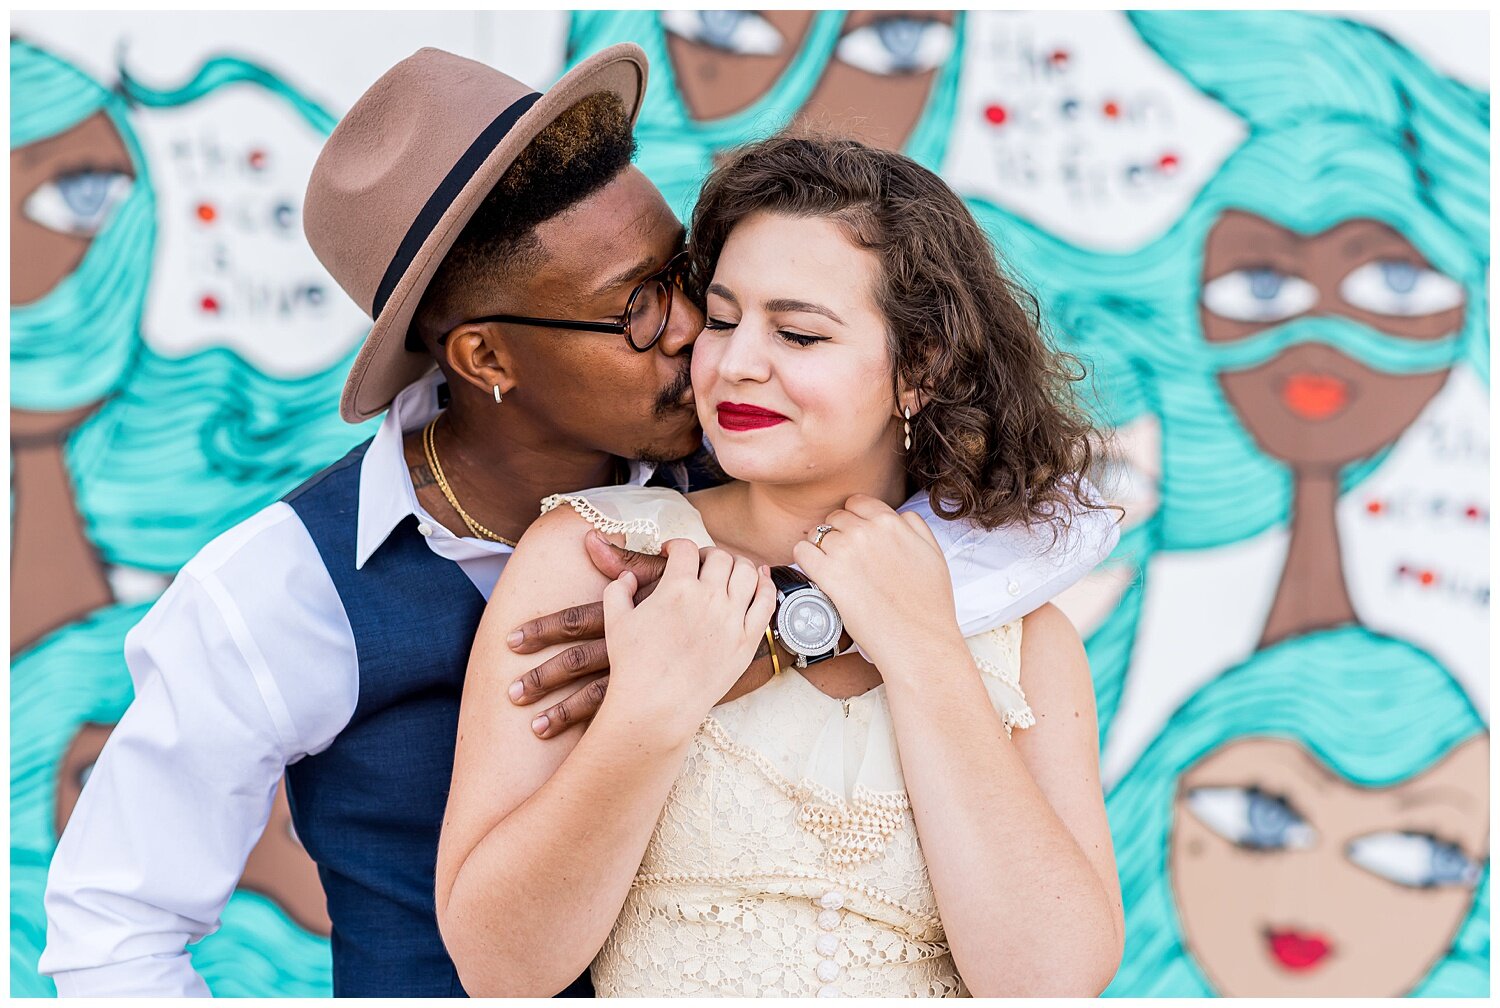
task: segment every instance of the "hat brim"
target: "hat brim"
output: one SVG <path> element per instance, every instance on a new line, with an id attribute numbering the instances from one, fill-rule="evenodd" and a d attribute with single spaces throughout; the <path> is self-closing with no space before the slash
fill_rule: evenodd
<path id="1" fill-rule="evenodd" d="M 633 128 L 643 99 L 648 75 L 645 52 L 633 43 L 620 43 L 587 58 L 566 74 L 524 113 L 469 180 L 429 234 L 379 313 L 351 368 L 340 399 L 340 416 L 349 423 L 359 423 L 381 414 L 400 391 L 437 365 L 429 353 L 414 353 L 406 348 L 406 336 L 424 292 L 473 214 L 500 178 L 531 141 L 560 115 L 590 93 L 611 92 L 620 97 Z"/>

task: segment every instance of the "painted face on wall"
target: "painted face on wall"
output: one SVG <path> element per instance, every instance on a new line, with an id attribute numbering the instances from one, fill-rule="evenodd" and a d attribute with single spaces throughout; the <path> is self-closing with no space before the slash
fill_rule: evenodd
<path id="1" fill-rule="evenodd" d="M 794 115 L 793 128 L 800 124 L 825 127 L 836 124 L 839 132 L 875 146 L 899 151 L 906 143 L 926 106 L 938 69 L 955 51 L 955 11 L 850 11 L 845 18 L 833 53 L 806 102 Z M 790 66 L 815 26 L 813 11 L 663 11 L 660 16 L 678 89 L 689 114 L 699 122 L 720 119 L 748 109 L 766 96 Z"/>
<path id="2" fill-rule="evenodd" d="M 64 132 L 11 150 L 11 305 L 29 304 L 42 298 L 78 267 L 94 238 L 107 221 L 112 210 L 129 194 L 135 173 L 126 145 L 106 113 L 100 111 Z"/>
<path id="3" fill-rule="evenodd" d="M 1218 994 L 1226 996 L 1398 996 L 1408 993 L 1446 953 L 1470 908 L 1488 850 L 1488 736 L 1480 734 L 1458 745 L 1428 770 L 1394 786 L 1366 789 L 1336 774 L 1299 743 L 1283 738 L 1241 737 L 1210 753 L 1182 776 L 1175 799 L 1168 854 L 1172 889 L 1186 945 Z"/>
<path id="4" fill-rule="evenodd" d="M 1294 465 L 1335 466 L 1369 455 L 1394 441 L 1441 388 L 1457 354 L 1456 336 L 1464 320 L 1466 300 L 1462 285 L 1434 269 L 1412 244 L 1387 225 L 1371 219 L 1350 219 L 1316 235 L 1301 235 L 1246 211 L 1228 210 L 1214 224 L 1204 246 L 1200 318 L 1204 336 L 1220 356 L 1219 381 L 1226 398 L 1259 446 L 1272 456 Z"/>

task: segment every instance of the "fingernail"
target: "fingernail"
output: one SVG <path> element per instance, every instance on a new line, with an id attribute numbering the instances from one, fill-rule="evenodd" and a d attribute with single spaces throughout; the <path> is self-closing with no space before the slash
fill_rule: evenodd
<path id="1" fill-rule="evenodd" d="M 523 683 L 518 680 L 511 684 L 508 690 L 508 694 L 511 700 L 516 701 L 520 699 L 524 691 Z"/>
<path id="2" fill-rule="evenodd" d="M 512 630 L 507 637 L 507 642 L 510 647 L 514 648 L 520 645 L 524 639 L 524 634 L 519 630 Z"/>
<path id="3" fill-rule="evenodd" d="M 532 728 L 535 734 L 541 735 L 546 731 L 549 725 L 549 718 L 545 715 L 539 715 L 532 721 Z"/>

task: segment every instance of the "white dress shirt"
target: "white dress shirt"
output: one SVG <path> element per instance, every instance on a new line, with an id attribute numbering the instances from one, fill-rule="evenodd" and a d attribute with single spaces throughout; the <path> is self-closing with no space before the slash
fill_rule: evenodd
<path id="1" fill-rule="evenodd" d="M 53 857 L 46 887 L 47 943 L 39 964 L 63 996 L 207 995 L 207 986 L 193 969 L 186 946 L 213 932 L 264 827 L 286 766 L 329 747 L 354 714 L 358 692 L 358 662 L 350 622 L 313 541 L 290 505 L 278 501 L 222 534 L 195 555 L 125 640 L 125 654 L 136 695 L 98 759 Z M 953 574 L 961 629 L 968 635 L 1026 614 L 1083 576 L 1111 550 L 1118 535 L 1105 513 L 1082 514 L 1060 550 L 1046 550 L 1048 537 L 1009 529 L 990 535 L 936 519 L 921 493 L 901 509 L 922 512 L 943 545 Z M 455 561 L 487 600 L 512 550 L 503 544 L 453 535 L 419 505 L 403 454 L 403 436 L 436 416 L 436 371 L 399 394 L 360 464 L 356 565 L 360 568 L 403 519 L 414 514 L 432 552 Z M 630 482 L 644 485 L 655 467 L 636 462 Z"/>

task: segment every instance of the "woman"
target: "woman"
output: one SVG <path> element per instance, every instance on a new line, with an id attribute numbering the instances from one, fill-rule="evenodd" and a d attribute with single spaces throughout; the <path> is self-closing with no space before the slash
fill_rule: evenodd
<path id="1" fill-rule="evenodd" d="M 1129 907 L 1129 955 L 1107 994 L 1125 997 L 1479 997 L 1489 990 L 1489 740 L 1484 721 L 1456 679 L 1417 646 L 1355 626 L 1344 626 L 1285 640 L 1216 677 L 1180 707 L 1110 794 L 1107 806 L 1120 838 L 1119 868 Z"/>
<path id="2" fill-rule="evenodd" d="M 687 496 L 650 488 L 607 488 L 548 499 L 514 555 L 481 623 L 463 701 L 453 782 L 437 865 L 437 913 L 450 953 L 470 994 L 551 995 L 589 964 L 600 994 L 849 995 L 1098 994 L 1114 975 L 1123 939 L 1122 913 L 1098 775 L 1097 732 L 1087 661 L 1077 633 L 1053 606 L 965 641 L 958 629 L 945 558 L 919 517 L 893 511 L 918 486 L 945 515 L 973 522 L 975 537 L 1007 521 L 1051 519 L 1091 460 L 1090 431 L 1068 404 L 1068 379 L 995 264 L 993 251 L 954 193 L 910 159 L 850 142 L 777 138 L 744 148 L 711 175 L 693 217 L 694 275 L 706 280 L 707 323 L 692 354 L 693 387 L 704 428 L 731 483 Z M 610 687 L 593 725 L 539 741 L 528 721 L 553 700 L 519 709 L 503 694 L 537 657 L 511 655 L 502 636 L 525 619 L 598 597 L 602 589 L 611 660 Z M 767 633 L 777 598 L 767 566 L 794 563 L 833 600 L 858 651 L 798 669 L 778 646 L 782 673 L 760 689 L 720 704 Z M 668 569 L 651 595 L 636 604 L 633 575 L 609 582 L 593 570 L 579 541 L 593 526 L 633 549 L 665 548 Z M 543 838 L 573 836 L 565 851 Z"/>

